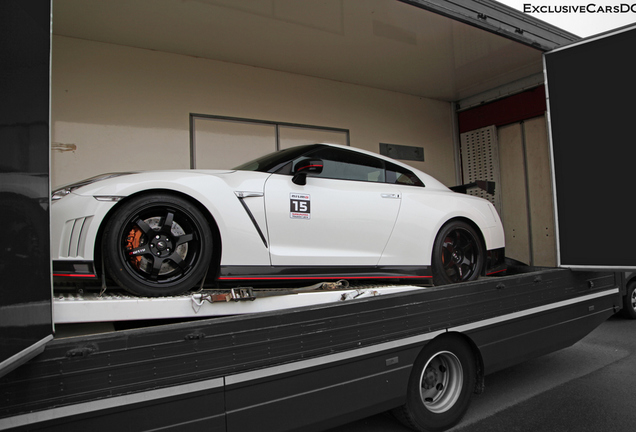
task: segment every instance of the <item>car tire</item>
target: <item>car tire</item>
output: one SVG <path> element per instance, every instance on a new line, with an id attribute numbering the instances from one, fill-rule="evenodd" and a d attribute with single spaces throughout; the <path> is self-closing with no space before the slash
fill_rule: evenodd
<path id="1" fill-rule="evenodd" d="M 108 274 L 119 286 L 136 295 L 153 297 L 178 295 L 186 292 L 195 286 L 205 277 L 212 259 L 213 237 L 207 221 L 199 209 L 187 200 L 178 196 L 169 194 L 151 194 L 137 197 L 122 204 L 109 219 L 103 232 L 103 249 L 104 267 Z"/>
<path id="2" fill-rule="evenodd" d="M 623 299 L 623 306 L 622 313 L 623 311 L 623 316 L 629 319 L 636 319 L 636 280 L 632 280 L 627 284 L 626 289 L 626 293 Z"/>
<path id="3" fill-rule="evenodd" d="M 435 240 L 432 257 L 432 267 L 433 281 L 435 285 L 443 285 L 474 280 L 478 278 L 484 266 L 485 258 L 484 248 L 475 229 L 464 221 L 456 220 L 448 223 L 441 228 Z"/>
<path id="4" fill-rule="evenodd" d="M 443 337 L 434 340 L 425 346 L 415 361 L 408 383 L 406 404 L 393 410 L 394 416 L 407 427 L 419 431 L 438 431 L 445 430 L 455 425 L 462 419 L 468 408 L 471 395 L 474 391 L 476 382 L 476 359 L 470 347 L 462 340 L 456 337 Z"/>

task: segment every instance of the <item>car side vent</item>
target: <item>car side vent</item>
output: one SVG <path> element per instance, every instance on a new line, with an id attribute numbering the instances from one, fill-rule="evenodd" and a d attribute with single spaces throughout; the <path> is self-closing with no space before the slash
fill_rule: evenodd
<path id="1" fill-rule="evenodd" d="M 88 228 L 94 216 L 89 216 L 67 221 L 64 228 L 63 236 L 64 240 L 61 246 L 60 257 L 71 257 L 75 258 L 80 256 L 84 252 L 84 248 L 86 241 Z"/>

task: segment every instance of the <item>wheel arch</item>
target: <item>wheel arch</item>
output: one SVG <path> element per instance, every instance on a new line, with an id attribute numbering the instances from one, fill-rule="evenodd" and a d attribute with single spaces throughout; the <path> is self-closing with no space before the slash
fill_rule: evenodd
<path id="1" fill-rule="evenodd" d="M 483 357 L 479 348 L 469 336 L 460 332 L 451 331 L 436 337 L 435 339 L 454 339 L 460 341 L 469 347 L 473 354 L 473 357 L 475 361 L 476 371 L 476 379 L 474 393 L 480 394 L 483 393 L 485 385 L 485 371 Z"/>
<path id="2" fill-rule="evenodd" d="M 625 292 L 623 296 L 623 303 L 622 314 L 624 318 L 631 319 L 636 319 L 636 304 L 635 302 L 636 296 L 635 292 L 636 288 L 636 272 L 625 278 L 624 288 Z"/>
<path id="3" fill-rule="evenodd" d="M 204 216 L 208 225 L 212 232 L 214 244 L 219 246 L 213 248 L 212 263 L 215 264 L 214 268 L 214 272 L 207 275 L 208 280 L 214 279 L 218 276 L 219 266 L 221 258 L 222 248 L 222 244 L 220 232 L 216 220 L 207 207 L 199 201 L 188 194 L 170 189 L 149 189 L 129 195 L 117 202 L 107 213 L 100 223 L 95 240 L 94 249 L 94 264 L 97 275 L 101 276 L 104 270 L 102 264 L 102 254 L 103 232 L 108 222 L 122 205 L 134 199 L 148 195 L 159 194 L 169 194 L 186 200 L 197 208 Z"/>

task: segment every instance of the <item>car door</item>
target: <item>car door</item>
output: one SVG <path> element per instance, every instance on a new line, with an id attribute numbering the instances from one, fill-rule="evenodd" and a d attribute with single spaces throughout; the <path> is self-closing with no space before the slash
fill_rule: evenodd
<path id="1" fill-rule="evenodd" d="M 336 147 L 326 147 L 311 156 L 322 161 L 324 165 L 323 173 L 308 176 L 304 185 L 294 183 L 291 175 L 273 174 L 267 181 L 265 187 L 265 201 L 271 260 L 273 266 L 376 266 L 389 239 L 399 212 L 401 201 L 400 185 L 385 183 L 385 173 L 383 161 L 368 155 Z"/>

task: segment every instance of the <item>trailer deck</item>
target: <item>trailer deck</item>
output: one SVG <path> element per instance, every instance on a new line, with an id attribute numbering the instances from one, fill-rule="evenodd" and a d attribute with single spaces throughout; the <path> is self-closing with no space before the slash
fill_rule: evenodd
<path id="1" fill-rule="evenodd" d="M 334 304 L 355 299 L 423 289 L 426 288 L 410 285 L 363 285 L 350 287 L 346 286 L 334 286 L 328 289 L 318 287 L 308 291 L 289 289 L 260 289 L 247 287 L 224 290 L 202 290 L 188 295 L 154 298 L 134 296 L 121 291 L 95 292 L 57 292 L 53 298 L 54 308 L 53 316 L 55 324 L 66 324 L 146 320 L 179 319 L 214 317 L 265 312 L 332 303 Z"/>
<path id="2" fill-rule="evenodd" d="M 472 360 L 462 366 L 475 369 L 474 381 L 462 391 L 482 391 L 486 374 L 575 343 L 622 307 L 618 274 L 574 272 L 562 269 L 525 269 L 522 273 L 465 283 L 273 311 L 207 319 L 77 337 L 59 338 L 48 344 L 41 355 L 1 378 L 0 430 L 65 430 L 88 427 L 95 431 L 109 431 L 113 424 L 126 424 L 134 430 L 188 426 L 189 430 L 242 431 L 246 430 L 303 431 L 319 430 L 409 403 L 411 382 L 421 374 L 420 365 L 428 347 L 442 347 L 441 353 L 461 347 L 470 351 Z M 254 304 L 263 299 L 237 304 Z"/>

